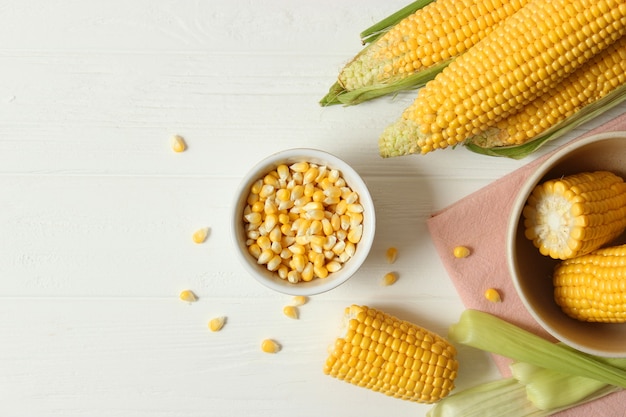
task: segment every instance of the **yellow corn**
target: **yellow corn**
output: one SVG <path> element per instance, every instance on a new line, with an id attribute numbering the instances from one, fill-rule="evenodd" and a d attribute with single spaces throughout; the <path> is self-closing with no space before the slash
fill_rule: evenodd
<path id="1" fill-rule="evenodd" d="M 209 329 L 213 332 L 216 332 L 221 330 L 225 324 L 226 318 L 222 316 L 218 317 L 216 317 L 210 320 L 208 324 Z"/>
<path id="2" fill-rule="evenodd" d="M 626 322 L 626 245 L 611 247 L 599 249 L 589 254 L 563 261 L 555 268 L 553 279 L 555 300 L 565 313 L 577 320 L 591 322 L 620 323 Z"/>
<path id="3" fill-rule="evenodd" d="M 192 239 L 194 243 L 199 244 L 205 242 L 208 236 L 209 230 L 209 228 L 203 228 L 196 230 L 192 235 Z"/>
<path id="4" fill-rule="evenodd" d="M 298 319 L 299 317 L 298 310 L 296 306 L 290 305 L 288 305 L 283 307 L 283 314 L 287 317 L 293 319 Z"/>
<path id="5" fill-rule="evenodd" d="M 172 137 L 171 142 L 171 147 L 173 151 L 179 153 L 185 151 L 187 147 L 185 140 L 181 136 L 177 135 L 176 135 Z"/>
<path id="6" fill-rule="evenodd" d="M 300 295 L 301 296 L 294 296 L 292 299 L 292 305 L 298 307 L 296 306 L 301 306 L 307 303 L 308 301 L 308 297 Z"/>
<path id="7" fill-rule="evenodd" d="M 467 50 L 420 90 L 414 103 L 406 109 L 399 120 L 385 129 L 379 140 L 380 154 L 385 157 L 428 152 L 458 144 L 496 124 L 500 120 L 518 111 L 533 100 L 559 83 L 587 61 L 617 40 L 626 32 L 626 4 L 619 0 L 533 0 L 497 27 L 478 44 Z"/>
<path id="8" fill-rule="evenodd" d="M 279 352 L 281 348 L 280 344 L 275 341 L 271 339 L 266 339 L 262 341 L 261 345 L 261 349 L 263 352 L 273 354 Z"/>
<path id="9" fill-rule="evenodd" d="M 496 289 L 492 288 L 488 288 L 485 292 L 484 294 L 485 298 L 491 302 L 496 303 L 498 303 L 502 301 L 500 294 Z"/>
<path id="10" fill-rule="evenodd" d="M 594 57 L 556 86 L 530 103 L 518 112 L 505 119 L 501 120 L 492 127 L 468 139 L 473 143 L 484 148 L 519 145 L 525 143 L 576 113 L 584 107 L 599 100 L 626 83 L 626 36 L 622 36 L 619 40 Z"/>
<path id="11" fill-rule="evenodd" d="M 280 165 L 252 184 L 242 218 L 247 231 L 247 245 L 250 253 L 258 263 L 293 284 L 318 278 L 322 279 L 339 270 L 351 258 L 363 236 L 363 207 L 360 203 L 358 194 L 349 187 L 338 170 L 307 161 L 300 161 L 288 165 Z M 329 190 L 329 194 L 336 195 L 337 201 L 327 202 L 324 197 L 325 190 Z M 333 249 L 334 256 L 327 259 L 322 255 L 323 251 Z M 338 211 L 344 211 L 343 216 L 338 215 Z M 317 201 L 311 197 L 320 196 Z M 316 254 L 321 256 L 310 258 Z M 345 196 L 340 194 L 345 191 Z"/>
<path id="12" fill-rule="evenodd" d="M 389 247 L 386 252 L 386 259 L 389 264 L 394 264 L 397 258 L 398 251 L 396 247 Z"/>
<path id="13" fill-rule="evenodd" d="M 406 86 L 400 83 L 408 77 L 424 71 L 438 64 L 443 64 L 462 53 L 485 37 L 501 22 L 523 7 L 530 0 L 437 0 L 418 10 L 403 19 L 359 53 L 340 71 L 337 84 L 331 88 L 329 95 L 322 100 L 322 104 L 336 104 L 341 101 L 347 104 L 355 104 L 361 101 L 349 102 L 342 101 L 341 95 L 362 89 L 367 89 L 369 94 L 380 89 L 384 94 L 403 89 L 414 88 L 433 76 L 432 74 Z"/>
<path id="14" fill-rule="evenodd" d="M 394 272 L 388 272 L 390 273 L 386 273 L 383 277 L 382 282 L 383 285 L 388 286 L 393 285 L 397 280 L 397 274 Z"/>
<path id="15" fill-rule="evenodd" d="M 455 348 L 443 338 L 425 329 L 372 308 L 354 305 L 345 309 L 345 317 L 347 326 L 345 335 L 336 339 L 324 367 L 324 374 L 401 399 L 424 403 L 433 403 L 448 395 L 453 388 L 458 368 Z"/>
<path id="16" fill-rule="evenodd" d="M 470 250 L 468 247 L 464 246 L 456 246 L 453 250 L 453 255 L 457 258 L 465 258 L 469 256 L 470 254 Z"/>
<path id="17" fill-rule="evenodd" d="M 588 253 L 612 241 L 626 229 L 626 183 L 618 176 L 610 172 L 597 171 L 581 173 L 546 181 L 536 186 L 529 197 L 523 210 L 525 234 L 542 253 L 555 259 L 567 259 Z"/>
<path id="18" fill-rule="evenodd" d="M 179 296 L 180 300 L 188 302 L 194 302 L 198 300 L 197 296 L 193 291 L 189 290 L 184 290 L 180 292 Z"/>

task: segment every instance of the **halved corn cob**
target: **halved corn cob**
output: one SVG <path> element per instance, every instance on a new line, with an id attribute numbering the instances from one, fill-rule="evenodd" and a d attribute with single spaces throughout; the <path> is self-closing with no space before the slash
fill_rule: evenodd
<path id="1" fill-rule="evenodd" d="M 433 403 L 448 395 L 453 390 L 458 368 L 455 348 L 443 338 L 425 329 L 372 308 L 353 305 L 345 309 L 345 318 L 347 322 L 346 334 L 336 339 L 325 365 L 324 374 L 401 399 L 424 403 Z"/>
<path id="2" fill-rule="evenodd" d="M 585 107 L 615 92 L 619 93 L 619 89 L 626 84 L 626 36 L 622 36 L 620 39 L 594 57 L 556 86 L 530 103 L 521 110 L 507 118 L 503 119 L 487 130 L 469 138 L 465 145 L 472 144 L 482 148 L 489 148 L 521 145 L 535 139 L 541 134 L 554 127 L 559 123 L 571 117 Z M 622 99 L 626 98 L 626 88 L 622 88 L 625 93 L 620 94 Z M 516 156 L 512 149 L 506 156 Z"/>
<path id="3" fill-rule="evenodd" d="M 341 70 L 337 81 L 321 101 L 322 105 L 341 104 L 354 104 L 397 91 L 417 88 L 432 78 L 455 57 L 462 53 L 485 37 L 501 22 L 523 7 L 530 0 L 436 0 L 406 17 L 396 24 L 361 51 Z"/>
<path id="4" fill-rule="evenodd" d="M 591 253 L 561 262 L 555 269 L 553 279 L 555 301 L 566 314 L 580 321 L 614 323 L 621 323 L 626 322 L 626 245 L 617 246 L 599 249 Z"/>
<path id="5" fill-rule="evenodd" d="M 568 259 L 589 253 L 614 240 L 626 229 L 626 184 L 621 177 L 606 171 L 580 173 L 546 181 L 536 186 L 528 199 L 523 211 L 525 234 L 542 253 L 555 259 Z"/>
<path id="6" fill-rule="evenodd" d="M 380 155 L 386 157 L 428 152 L 461 143 L 471 136 L 484 131 L 499 121 L 513 114 L 560 82 L 591 58 L 620 38 L 626 31 L 626 3 L 621 0 L 533 0 L 501 24 L 479 43 L 460 56 L 420 90 L 414 103 L 405 110 L 400 119 L 385 130 L 379 140 Z"/>

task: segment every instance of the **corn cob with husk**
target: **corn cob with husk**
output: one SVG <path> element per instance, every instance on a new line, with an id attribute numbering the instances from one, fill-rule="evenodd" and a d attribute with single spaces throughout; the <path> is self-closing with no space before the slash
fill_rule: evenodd
<path id="1" fill-rule="evenodd" d="M 492 127 L 467 139 L 464 144 L 469 149 L 475 152 L 495 156 L 505 156 L 513 158 L 522 158 L 533 152 L 543 144 L 564 134 L 585 122 L 626 100 L 626 36 L 622 36 L 619 40 L 594 57 L 556 86 L 530 103 L 518 112 L 507 118 L 501 120 Z"/>
<path id="2" fill-rule="evenodd" d="M 381 311 L 365 306 L 352 305 L 345 310 L 344 318 L 346 322 L 343 335 L 337 338 L 324 365 L 324 374 L 404 400 L 425 403 L 434 403 L 447 396 L 454 388 L 454 382 L 457 375 L 458 365 L 455 347 L 443 338 L 432 332 L 409 322 L 401 320 Z"/>
<path id="3" fill-rule="evenodd" d="M 457 58 L 420 90 L 414 103 L 406 109 L 399 120 L 385 129 L 379 140 L 380 156 L 387 157 L 429 152 L 462 143 L 471 136 L 477 135 L 519 111 L 534 100 L 552 89 L 589 60 L 618 40 L 626 31 L 626 3 L 622 0 L 533 0 L 497 27 L 479 43 Z"/>
<path id="4" fill-rule="evenodd" d="M 327 95 L 319 102 L 323 105 L 341 104 L 352 105 L 398 91 L 418 88 L 431 79 L 454 59 L 486 36 L 496 27 L 507 18 L 523 7 L 530 0 L 438 0 L 430 4 L 430 0 L 410 4 L 418 9 L 396 23 L 397 19 L 407 13 L 409 6 L 391 20 L 380 25 L 382 33 L 370 28 L 367 33 L 374 32 L 378 36 L 373 38 L 366 38 L 369 44 L 340 71 L 337 82 L 331 87 Z"/>

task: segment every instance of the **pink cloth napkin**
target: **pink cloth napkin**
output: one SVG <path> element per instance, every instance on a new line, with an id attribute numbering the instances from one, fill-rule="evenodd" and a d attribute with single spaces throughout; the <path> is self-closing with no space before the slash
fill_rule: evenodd
<path id="1" fill-rule="evenodd" d="M 488 312 L 544 337 L 553 340 L 528 313 L 518 296 L 508 273 L 505 250 L 505 237 L 508 218 L 517 191 L 526 179 L 544 159 L 549 157 L 551 152 L 515 171 L 435 214 L 428 220 L 427 225 L 437 251 L 465 307 Z M 621 417 L 626 415 L 626 390 L 608 396 L 600 400 L 559 413 L 558 417 L 580 417 L 584 416 Z M 626 130 L 626 112 L 620 116 L 589 132 L 583 136 L 609 131 Z M 483 293 L 486 288 L 497 288 L 502 295 L 503 303 L 491 303 L 484 298 Z M 493 355 L 497 367 L 504 376 L 510 376 L 509 359 Z M 453 248 L 461 244 L 470 247 L 472 255 L 463 259 L 456 259 L 453 255 Z"/>

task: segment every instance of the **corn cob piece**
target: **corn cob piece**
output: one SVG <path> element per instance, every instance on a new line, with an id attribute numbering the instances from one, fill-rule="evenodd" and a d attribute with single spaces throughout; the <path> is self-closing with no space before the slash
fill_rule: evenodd
<path id="1" fill-rule="evenodd" d="M 580 173 L 546 181 L 536 186 L 527 201 L 522 213 L 524 220 L 525 235 L 540 251 L 543 255 L 562 260 L 571 258 L 589 253 L 614 240 L 626 229 L 626 184 L 621 177 L 606 171 Z"/>
<path id="2" fill-rule="evenodd" d="M 603 248 L 586 255 L 563 261 L 555 268 L 553 279 L 555 301 L 567 315 L 580 321 L 612 323 L 626 323 L 626 245 L 611 247 Z"/>
<path id="3" fill-rule="evenodd" d="M 494 125 L 499 121 L 513 114 L 560 82 L 594 56 L 620 38 L 626 31 L 626 3 L 619 0 L 533 0 L 501 24 L 479 43 L 460 56 L 420 90 L 414 103 L 405 110 L 399 120 L 385 129 L 379 140 L 380 156 L 387 157 L 428 152 L 456 145 Z"/>
<path id="4" fill-rule="evenodd" d="M 518 112 L 505 119 L 501 120 L 492 127 L 483 132 L 468 139 L 466 146 L 470 143 L 483 148 L 514 146 L 520 145 L 535 139 L 539 135 L 571 117 L 585 107 L 596 102 L 610 94 L 626 84 L 626 36 L 622 36 L 620 39 L 594 57 L 556 86 L 530 103 Z M 621 95 L 626 99 L 626 94 Z"/>
<path id="5" fill-rule="evenodd" d="M 372 308 L 353 305 L 345 309 L 345 318 L 347 322 L 345 335 L 337 339 L 326 361 L 324 373 L 344 381 L 398 398 L 421 403 L 433 403 L 448 395 L 453 390 L 458 368 L 455 347 L 441 337 L 425 329 Z"/>
<path id="6" fill-rule="evenodd" d="M 340 72 L 336 83 L 321 101 L 321 105 L 342 104 L 352 105 L 397 91 L 417 88 L 432 78 L 454 58 L 485 37 L 500 23 L 520 9 L 531 0 L 436 0 L 406 17 L 390 28 L 353 58 Z"/>

